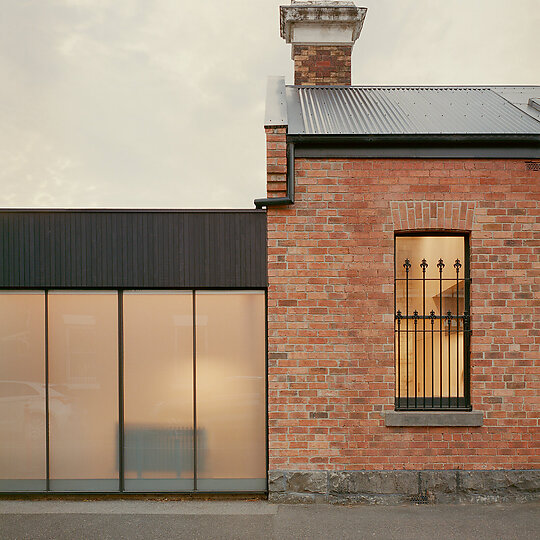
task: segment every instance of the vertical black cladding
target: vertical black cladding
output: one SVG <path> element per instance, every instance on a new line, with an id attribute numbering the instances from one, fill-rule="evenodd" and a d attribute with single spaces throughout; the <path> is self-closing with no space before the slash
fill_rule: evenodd
<path id="1" fill-rule="evenodd" d="M 157 210 L 1 210 L 0 215 L 0 288 L 263 288 L 267 286 L 266 243 L 266 215 L 264 211 L 242 210 L 191 211 Z"/>

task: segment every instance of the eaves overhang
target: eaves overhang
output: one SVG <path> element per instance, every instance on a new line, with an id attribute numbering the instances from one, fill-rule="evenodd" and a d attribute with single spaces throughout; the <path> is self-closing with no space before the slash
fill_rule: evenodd
<path id="1" fill-rule="evenodd" d="M 399 134 L 383 135 L 317 135 L 287 134 L 287 142 L 295 145 L 295 158 L 376 158 L 380 157 L 393 158 L 493 158 L 540 159 L 540 134 L 471 134 L 403 135 Z"/>

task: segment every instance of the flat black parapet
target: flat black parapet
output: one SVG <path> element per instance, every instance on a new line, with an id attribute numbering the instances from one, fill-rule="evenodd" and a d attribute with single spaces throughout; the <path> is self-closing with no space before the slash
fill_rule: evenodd
<path id="1" fill-rule="evenodd" d="M 266 236 L 266 212 L 251 210 L 37 210 L 0 210 L 0 288 L 126 288 L 265 288 L 267 284 Z"/>

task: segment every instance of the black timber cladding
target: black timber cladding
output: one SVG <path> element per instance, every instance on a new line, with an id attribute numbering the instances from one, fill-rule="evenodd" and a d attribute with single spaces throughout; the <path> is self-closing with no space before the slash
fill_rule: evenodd
<path id="1" fill-rule="evenodd" d="M 267 284 L 266 236 L 266 213 L 259 211 L 90 210 L 1 210 L 0 215 L 0 288 L 265 288 Z"/>

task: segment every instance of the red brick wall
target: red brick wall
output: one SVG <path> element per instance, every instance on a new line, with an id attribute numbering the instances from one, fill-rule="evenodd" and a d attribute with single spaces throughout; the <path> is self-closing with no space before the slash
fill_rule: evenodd
<path id="1" fill-rule="evenodd" d="M 268 208 L 269 306 L 269 437 L 270 469 L 428 469 L 537 468 L 540 464 L 539 394 L 540 334 L 540 172 L 528 170 L 523 160 L 296 159 L 296 202 L 292 206 Z M 471 344 L 471 393 L 473 409 L 484 411 L 484 426 L 477 428 L 393 428 L 385 427 L 382 412 L 393 410 L 394 388 L 393 313 L 393 232 L 407 229 L 470 230 L 472 339 Z M 268 129 L 268 196 L 285 195 L 285 129 Z"/>
<path id="2" fill-rule="evenodd" d="M 295 85 L 351 85 L 351 60 L 352 46 L 322 45 L 293 45 L 292 54 L 294 62 Z"/>

